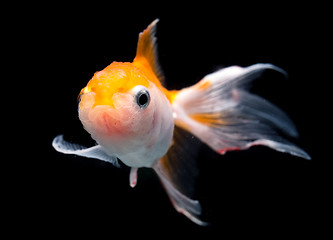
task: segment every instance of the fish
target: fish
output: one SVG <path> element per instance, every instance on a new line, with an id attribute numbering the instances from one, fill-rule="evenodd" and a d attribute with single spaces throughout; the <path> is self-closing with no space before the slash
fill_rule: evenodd
<path id="1" fill-rule="evenodd" d="M 96 145 L 88 148 L 65 140 L 63 135 L 57 135 L 51 143 L 55 150 L 62 153 L 97 159 L 108 162 L 117 167 L 121 166 L 119 161 L 130 168 L 129 183 L 131 187 L 136 187 L 139 168 L 149 168 L 155 171 L 174 208 L 195 223 L 202 226 L 209 225 L 207 221 L 202 220 L 202 208 L 200 202 L 194 198 L 195 187 L 200 171 L 196 160 L 201 144 L 205 144 L 219 154 L 223 155 L 230 151 L 245 150 L 258 145 L 265 146 L 274 150 L 310 160 L 311 156 L 286 138 L 298 138 L 298 133 L 292 120 L 280 109 L 272 103 L 249 91 L 250 83 L 267 71 L 275 71 L 287 77 L 287 73 L 282 69 L 270 63 L 258 63 L 247 67 L 231 66 L 220 69 L 203 77 L 197 84 L 178 90 L 168 90 L 165 86 L 165 77 L 158 59 L 157 48 L 156 27 L 159 19 L 155 19 L 139 36 L 134 62 L 113 62 L 101 71 L 96 72 L 88 83 L 80 92 L 78 99 L 78 116 L 85 130 L 90 134 Z"/>

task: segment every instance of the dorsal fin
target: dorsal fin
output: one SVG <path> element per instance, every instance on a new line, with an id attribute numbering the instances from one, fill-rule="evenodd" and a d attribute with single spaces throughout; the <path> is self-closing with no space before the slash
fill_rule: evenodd
<path id="1" fill-rule="evenodd" d="M 164 79 L 164 75 L 159 63 L 158 59 L 157 48 L 157 41 L 156 43 L 157 38 L 155 36 L 156 29 L 156 25 L 159 20 L 160 19 L 156 19 L 141 33 L 139 35 L 139 40 L 138 40 L 136 56 L 133 61 L 134 64 L 142 65 L 151 69 L 156 76 L 163 85 Z"/>

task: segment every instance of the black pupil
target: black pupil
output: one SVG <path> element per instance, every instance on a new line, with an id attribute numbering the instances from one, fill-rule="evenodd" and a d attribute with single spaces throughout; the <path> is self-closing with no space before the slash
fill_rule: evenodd
<path id="1" fill-rule="evenodd" d="M 147 94 L 143 93 L 145 94 L 140 95 L 138 101 L 140 105 L 144 105 L 148 102 L 148 98 Z"/>

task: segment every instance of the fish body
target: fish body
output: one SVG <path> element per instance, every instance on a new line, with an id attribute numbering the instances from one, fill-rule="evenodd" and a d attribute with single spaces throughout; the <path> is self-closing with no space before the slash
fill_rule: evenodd
<path id="1" fill-rule="evenodd" d="M 309 155 L 301 149 L 279 135 L 278 130 L 288 136 L 297 137 L 296 127 L 284 112 L 271 103 L 247 91 L 248 84 L 266 70 L 274 70 L 286 75 L 285 71 L 271 64 L 256 64 L 245 68 L 237 66 L 228 67 L 207 75 L 195 85 L 179 90 L 168 91 L 164 86 L 164 77 L 157 56 L 157 47 L 155 33 L 158 20 L 154 20 L 139 36 L 136 55 L 133 62 L 113 62 L 103 70 L 95 73 L 93 77 L 81 91 L 79 97 L 79 117 L 85 129 L 96 142 L 96 146 L 88 148 L 65 141 L 62 135 L 57 136 L 52 143 L 53 147 L 59 152 L 103 160 L 119 166 L 118 159 L 131 168 L 130 179 L 130 184 L 133 188 L 137 182 L 137 169 L 143 167 L 152 168 L 158 175 L 175 209 L 199 225 L 208 225 L 200 219 L 201 211 L 200 203 L 193 199 L 195 181 L 200 171 L 195 163 L 196 154 L 201 143 L 205 143 L 212 149 L 220 154 L 234 150 L 243 150 L 258 145 L 262 145 L 306 159 L 310 159 Z M 193 141 L 192 135 L 201 141 Z"/>

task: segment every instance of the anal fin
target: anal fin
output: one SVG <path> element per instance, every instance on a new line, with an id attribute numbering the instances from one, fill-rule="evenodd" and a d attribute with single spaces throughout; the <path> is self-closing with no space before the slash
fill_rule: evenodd
<path id="1" fill-rule="evenodd" d="M 195 192 L 195 184 L 199 174 L 196 156 L 200 146 L 201 142 L 189 133 L 175 126 L 174 142 L 168 152 L 163 158 L 159 160 L 153 168 L 159 177 L 173 205 L 178 212 L 183 214 L 196 224 L 204 226 L 209 223 L 202 221 L 199 217 L 201 214 L 201 206 L 198 200 L 192 200 Z"/>

